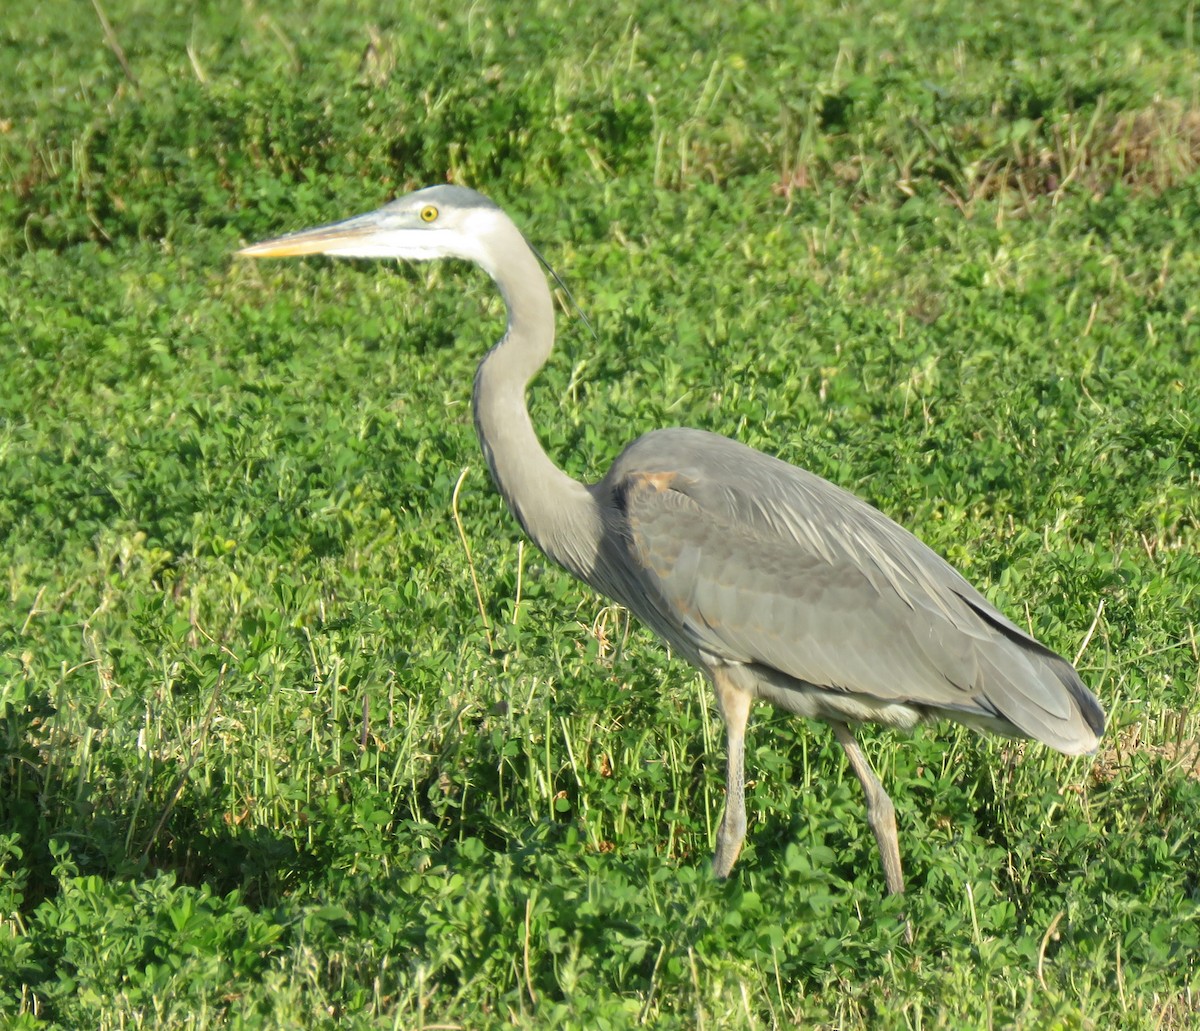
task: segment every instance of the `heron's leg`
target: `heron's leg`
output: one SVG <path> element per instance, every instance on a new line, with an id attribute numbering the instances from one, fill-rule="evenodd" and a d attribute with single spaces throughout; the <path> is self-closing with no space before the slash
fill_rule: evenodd
<path id="1" fill-rule="evenodd" d="M 848 726 L 844 723 L 830 720 L 830 725 L 864 791 L 866 802 L 868 823 L 875 835 L 881 856 L 887 888 L 890 894 L 903 894 L 904 885 L 893 803 L 869 763 Z"/>
<path id="2" fill-rule="evenodd" d="M 727 732 L 727 794 L 724 814 L 717 835 L 717 845 L 713 860 L 713 873 L 719 878 L 727 878 L 739 855 L 745 835 L 746 821 L 744 794 L 744 752 L 745 732 L 752 701 L 751 695 L 733 684 L 725 673 L 718 669 L 712 672 L 716 695 Z"/>

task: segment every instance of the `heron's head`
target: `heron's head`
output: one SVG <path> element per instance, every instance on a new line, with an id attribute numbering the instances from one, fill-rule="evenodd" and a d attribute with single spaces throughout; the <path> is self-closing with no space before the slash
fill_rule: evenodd
<path id="1" fill-rule="evenodd" d="M 464 187 L 440 185 L 413 192 L 367 214 L 300 231 L 249 246 L 236 253 L 249 257 L 278 257 L 320 254 L 348 257 L 417 259 L 458 258 L 473 261 L 489 269 L 499 261 L 495 237 L 514 227 L 498 206 L 482 195 Z"/>

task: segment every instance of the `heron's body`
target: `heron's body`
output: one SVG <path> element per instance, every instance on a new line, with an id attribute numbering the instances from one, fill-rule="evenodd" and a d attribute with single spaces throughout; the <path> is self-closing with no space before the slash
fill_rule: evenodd
<path id="1" fill-rule="evenodd" d="M 554 333 L 551 295 L 535 256 L 507 215 L 481 195 L 458 187 L 434 187 L 403 198 L 371 214 L 247 248 L 255 256 L 313 253 L 420 258 L 459 257 L 479 263 L 501 287 L 509 311 L 508 331 L 478 367 L 474 396 L 477 432 L 496 485 L 528 534 L 550 557 L 593 588 L 625 605 L 712 681 L 728 730 L 728 799 L 713 865 L 720 876 L 729 874 L 744 838 L 743 755 L 745 723 L 755 698 L 831 724 L 867 794 L 868 815 L 879 844 L 890 891 L 904 890 L 892 805 L 855 742 L 846 723 L 869 721 L 905 727 L 944 716 L 990 732 L 1034 738 L 1070 755 L 1094 750 L 1104 726 L 1103 711 L 1070 664 L 1008 620 L 938 555 L 877 510 L 820 477 L 723 437 L 687 428 L 648 432 L 624 449 L 600 483 L 583 485 L 563 473 L 542 450 L 525 405 L 525 387 L 550 354 Z"/>
<path id="2" fill-rule="evenodd" d="M 951 567 L 915 537 L 853 495 L 804 470 L 718 435 L 685 429 L 650 432 L 627 447 L 591 494 L 606 524 L 601 559 L 596 570 L 573 570 L 583 579 L 625 604 L 690 661 L 703 667 L 721 666 L 748 692 L 805 717 L 879 722 L 909 727 L 923 720 L 947 717 L 1009 735 L 1035 737 L 1069 752 L 1096 743 L 1079 707 L 1082 687 L 1072 667 L 1009 621 Z"/>

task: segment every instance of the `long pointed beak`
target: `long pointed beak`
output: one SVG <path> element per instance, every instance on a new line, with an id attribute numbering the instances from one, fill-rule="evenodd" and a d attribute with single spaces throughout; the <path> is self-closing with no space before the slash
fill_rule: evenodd
<path id="1" fill-rule="evenodd" d="M 259 258 L 297 256 L 319 254 L 342 254 L 360 252 L 365 242 L 380 233 L 379 220 L 372 214 L 358 216 L 328 224 L 295 232 L 247 246 L 235 252 L 239 256 Z"/>

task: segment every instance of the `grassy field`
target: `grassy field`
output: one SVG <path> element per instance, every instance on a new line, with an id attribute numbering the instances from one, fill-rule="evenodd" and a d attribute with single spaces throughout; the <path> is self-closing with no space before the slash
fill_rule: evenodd
<path id="1" fill-rule="evenodd" d="M 1200 73 L 1192 4 L 994 3 L 502 4 L 103 0 L 107 27 L 92 4 L 9 0 L 0 45 L 0 1019 L 16 1028 L 498 1027 L 1181 1028 L 1200 1026 Z M 629 439 L 664 424 L 726 432 L 853 489 L 942 552 L 1006 612 L 1077 664 L 1111 716 L 1102 751 L 1083 760 L 945 725 L 907 735 L 866 727 L 860 735 L 896 804 L 910 893 L 889 901 L 858 788 L 827 728 L 761 709 L 750 728 L 747 851 L 726 884 L 707 870 L 723 799 L 723 733 L 703 682 L 637 626 L 525 545 L 483 468 L 468 408 L 473 365 L 503 329 L 503 307 L 489 280 L 468 267 L 233 260 L 242 243 L 366 210 L 413 186 L 449 180 L 480 188 L 506 207 L 567 281 L 599 340 L 563 305 L 559 348 L 529 397 L 545 445 L 574 476 L 597 478 Z"/>

